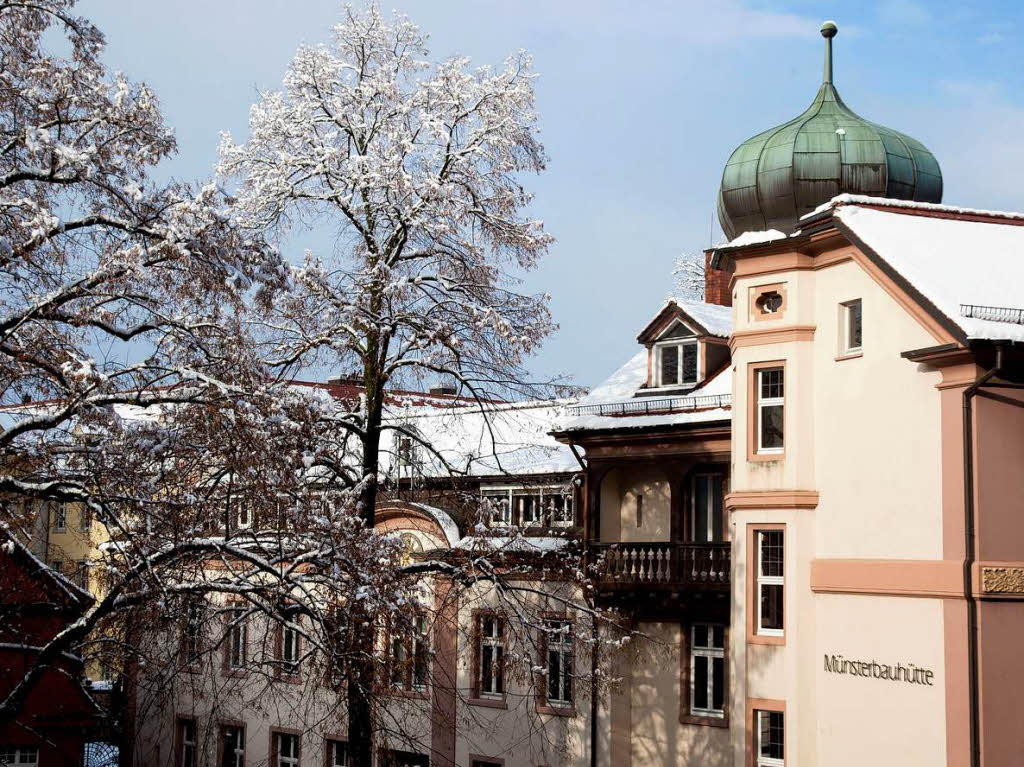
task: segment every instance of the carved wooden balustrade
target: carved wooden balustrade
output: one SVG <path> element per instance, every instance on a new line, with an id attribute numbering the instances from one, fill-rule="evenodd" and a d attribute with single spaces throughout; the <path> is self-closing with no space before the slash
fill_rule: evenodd
<path id="1" fill-rule="evenodd" d="M 667 588 L 728 589 L 730 582 L 731 546 L 729 542 L 707 543 L 631 542 L 627 543 L 593 543 L 589 545 L 590 562 L 595 568 L 601 587 L 629 587 L 648 586 L 662 589 Z"/>

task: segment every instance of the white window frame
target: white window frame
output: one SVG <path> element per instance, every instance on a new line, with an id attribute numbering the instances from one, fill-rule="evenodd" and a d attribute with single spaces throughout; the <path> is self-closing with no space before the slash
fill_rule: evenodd
<path id="1" fill-rule="evenodd" d="M 840 303 L 840 354 L 844 356 L 850 356 L 862 353 L 863 349 L 863 306 L 862 299 L 858 298 Z M 851 344 L 853 307 L 860 307 L 861 325 L 861 343 L 857 347 Z"/>
<path id="2" fill-rule="evenodd" d="M 189 667 L 194 666 L 199 660 L 201 656 L 203 643 L 203 629 L 205 621 L 205 603 L 197 600 L 189 602 L 185 607 L 185 618 L 182 641 L 183 647 L 183 663 Z"/>
<path id="3" fill-rule="evenodd" d="M 785 367 L 781 365 L 767 367 L 762 367 L 755 370 L 754 382 L 756 390 L 756 451 L 758 455 L 764 455 L 783 454 L 785 447 L 785 419 L 786 415 L 785 400 L 786 381 L 785 376 Z M 783 438 L 781 447 L 767 447 L 763 445 L 763 412 L 765 407 L 782 407 Z M 782 397 L 763 397 L 762 376 L 768 372 L 780 371 L 782 375 Z"/>
<path id="4" fill-rule="evenodd" d="M 410 689 L 419 692 L 424 692 L 428 688 L 430 676 L 430 628 L 425 613 L 417 613 L 413 621 L 413 634 L 410 641 L 411 665 L 409 675 Z M 417 666 L 422 656 L 423 662 L 423 683 L 418 683 L 416 678 Z"/>
<path id="5" fill-rule="evenodd" d="M 283 624 L 281 628 L 281 673 L 293 676 L 300 674 L 300 632 L 294 625 Z"/>
<path id="6" fill-rule="evenodd" d="M 300 744 L 299 736 L 291 733 L 275 732 L 276 744 L 276 759 L 277 763 L 276 767 L 298 767 L 299 764 Z M 285 741 L 294 746 L 294 753 L 287 755 L 283 754 Z"/>
<path id="7" fill-rule="evenodd" d="M 60 501 L 55 501 L 53 505 L 54 518 L 53 527 L 54 532 L 62 533 L 67 531 L 67 506 L 66 502 Z"/>
<path id="8" fill-rule="evenodd" d="M 785 568 L 786 558 L 784 530 L 773 528 L 756 530 L 755 538 L 756 552 L 756 595 L 757 611 L 756 634 L 760 636 L 769 636 L 780 637 L 784 636 L 784 631 L 786 611 L 785 606 Z M 778 629 L 763 626 L 762 605 L 763 607 L 762 589 L 767 586 L 778 586 L 782 588 L 783 627 Z M 766 534 L 777 534 L 781 536 L 782 542 L 782 564 L 783 576 L 763 575 L 763 539 Z"/>
<path id="9" fill-rule="evenodd" d="M 22 745 L 0 745 L 0 755 L 9 761 L 12 757 L 14 761 L 10 761 L 4 762 L 14 767 L 39 767 L 39 751 L 38 746 Z M 34 756 L 31 760 L 21 761 L 25 757 Z"/>
<path id="10" fill-rule="evenodd" d="M 504 667 L 504 618 L 500 614 L 486 613 L 478 616 L 479 658 L 479 665 L 478 694 L 480 698 L 501 700 L 505 698 Z M 484 656 L 490 654 L 491 673 L 489 679 L 485 680 L 484 673 L 485 666 Z M 486 634 L 484 627 L 487 620 L 492 620 L 493 634 Z M 485 690 L 485 682 L 490 686 L 490 690 Z M 500 690 L 494 689 L 500 686 Z"/>
<path id="11" fill-rule="evenodd" d="M 348 741 L 334 738 L 328 740 L 329 746 L 330 758 L 329 767 L 349 767 L 350 757 L 348 746 Z"/>
<path id="12" fill-rule="evenodd" d="M 725 718 L 725 696 L 728 692 L 723 680 L 723 709 L 705 708 L 699 708 L 695 705 L 696 695 L 696 663 L 698 657 L 706 658 L 708 670 L 707 679 L 707 700 L 709 705 L 713 705 L 714 675 L 714 659 L 723 659 L 723 675 L 725 671 L 724 666 L 725 651 L 724 644 L 725 626 L 721 624 L 697 623 L 691 625 L 690 632 L 690 714 L 694 716 L 713 718 Z M 697 646 L 696 641 L 696 631 L 699 625 L 706 628 L 709 643 L 713 643 L 714 629 L 719 628 L 722 632 L 724 645 L 720 648 L 711 646 Z"/>
<path id="13" fill-rule="evenodd" d="M 521 509 L 517 509 L 514 504 L 515 495 L 534 495 L 537 499 L 537 508 L 540 514 L 539 521 L 531 522 L 530 527 L 565 528 L 572 527 L 575 522 L 575 513 L 574 494 L 571 489 L 567 493 L 564 485 L 485 485 L 480 488 L 481 499 L 489 499 L 496 503 L 495 497 L 504 494 L 507 511 L 506 517 L 492 519 L 490 524 L 495 527 L 522 526 Z M 549 509 L 547 505 L 548 498 L 563 497 L 569 514 L 567 520 L 555 520 L 553 516 L 553 508 Z"/>
<path id="14" fill-rule="evenodd" d="M 545 666 L 546 670 L 544 695 L 549 706 L 567 708 L 573 706 L 572 672 L 566 670 L 567 666 L 575 668 L 573 653 L 573 621 L 562 618 L 555 618 L 545 620 L 546 639 Z M 556 692 L 559 697 L 552 698 L 550 694 L 550 681 L 552 677 L 552 671 L 550 659 L 553 650 L 559 654 L 559 672 L 556 684 Z M 565 663 L 568 658 L 569 664 Z"/>
<path id="15" fill-rule="evenodd" d="M 179 754 L 180 763 L 181 767 L 197 767 L 197 728 L 195 719 L 178 719 L 180 743 L 181 750 Z M 190 758 L 186 758 L 186 753 L 190 754 Z"/>
<path id="16" fill-rule="evenodd" d="M 698 542 L 697 531 L 697 495 L 696 491 L 697 483 L 701 478 L 706 478 L 708 482 L 707 505 L 707 519 L 706 542 L 724 542 L 725 532 L 724 519 L 719 521 L 722 534 L 722 540 L 715 540 L 714 535 L 715 500 L 712 482 L 716 480 L 720 483 L 724 483 L 724 472 L 702 471 L 693 475 L 691 486 L 691 494 L 693 509 L 691 516 L 691 538 L 694 542 Z M 722 486 L 722 497 L 724 502 L 725 488 Z M 717 514 L 721 515 L 723 509 L 718 509 Z"/>
<path id="17" fill-rule="evenodd" d="M 693 387 L 702 380 L 702 370 L 700 350 L 698 340 L 694 337 L 680 339 L 676 338 L 655 342 L 653 346 L 654 362 L 654 374 L 653 389 L 674 389 L 682 387 Z M 677 383 L 662 384 L 661 349 L 670 346 L 679 346 L 677 357 Z M 684 355 L 682 346 L 694 346 L 694 353 L 696 357 L 695 372 L 695 377 L 691 382 L 683 379 L 684 362 L 683 364 Z"/>
<path id="18" fill-rule="evenodd" d="M 773 710 L 756 709 L 754 713 L 755 763 L 756 767 L 785 767 L 785 757 L 781 759 L 773 757 L 762 756 L 761 725 L 762 716 L 778 715 L 782 717 L 783 725 L 782 733 L 783 737 L 783 754 L 785 755 L 785 738 L 786 734 L 785 716 L 785 712 Z"/>
<path id="19" fill-rule="evenodd" d="M 235 732 L 236 736 L 233 761 L 234 767 L 244 767 L 245 761 L 245 728 L 240 725 L 222 725 L 220 734 L 222 741 L 222 747 L 226 749 L 227 745 L 225 736 L 228 730 Z"/>
<path id="20" fill-rule="evenodd" d="M 247 663 L 248 620 L 244 617 L 246 612 L 244 607 L 230 607 L 228 629 L 229 633 L 228 640 L 228 660 L 227 665 L 229 670 L 236 671 L 244 669 Z M 238 664 L 234 661 L 238 655 Z"/>

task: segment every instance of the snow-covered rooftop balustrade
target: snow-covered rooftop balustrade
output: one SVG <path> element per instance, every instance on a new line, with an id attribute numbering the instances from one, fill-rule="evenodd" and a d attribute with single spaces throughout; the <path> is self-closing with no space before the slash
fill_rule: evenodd
<path id="1" fill-rule="evenodd" d="M 714 395 L 677 397 L 673 398 L 636 398 L 629 401 L 572 406 L 566 409 L 569 415 L 591 415 L 614 416 L 657 414 L 683 412 L 689 412 L 706 408 L 728 408 L 731 404 L 731 394 L 716 394 Z"/>

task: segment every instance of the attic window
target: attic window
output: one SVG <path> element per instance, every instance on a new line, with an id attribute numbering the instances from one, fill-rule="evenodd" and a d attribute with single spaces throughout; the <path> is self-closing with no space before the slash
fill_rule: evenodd
<path id="1" fill-rule="evenodd" d="M 775 314 L 779 312 L 783 305 L 783 296 L 777 291 L 768 291 L 760 295 L 756 301 L 756 307 L 761 314 Z"/>
<path id="2" fill-rule="evenodd" d="M 655 386 L 660 387 L 666 387 L 696 384 L 698 379 L 698 351 L 696 338 L 684 341 L 660 342 L 654 346 L 655 362 Z"/>

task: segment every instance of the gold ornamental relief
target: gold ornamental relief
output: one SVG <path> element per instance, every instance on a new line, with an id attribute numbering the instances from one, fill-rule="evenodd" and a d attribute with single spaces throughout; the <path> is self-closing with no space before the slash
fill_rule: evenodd
<path id="1" fill-rule="evenodd" d="M 1024 593 L 1024 567 L 982 567 L 982 591 L 988 593 Z"/>

